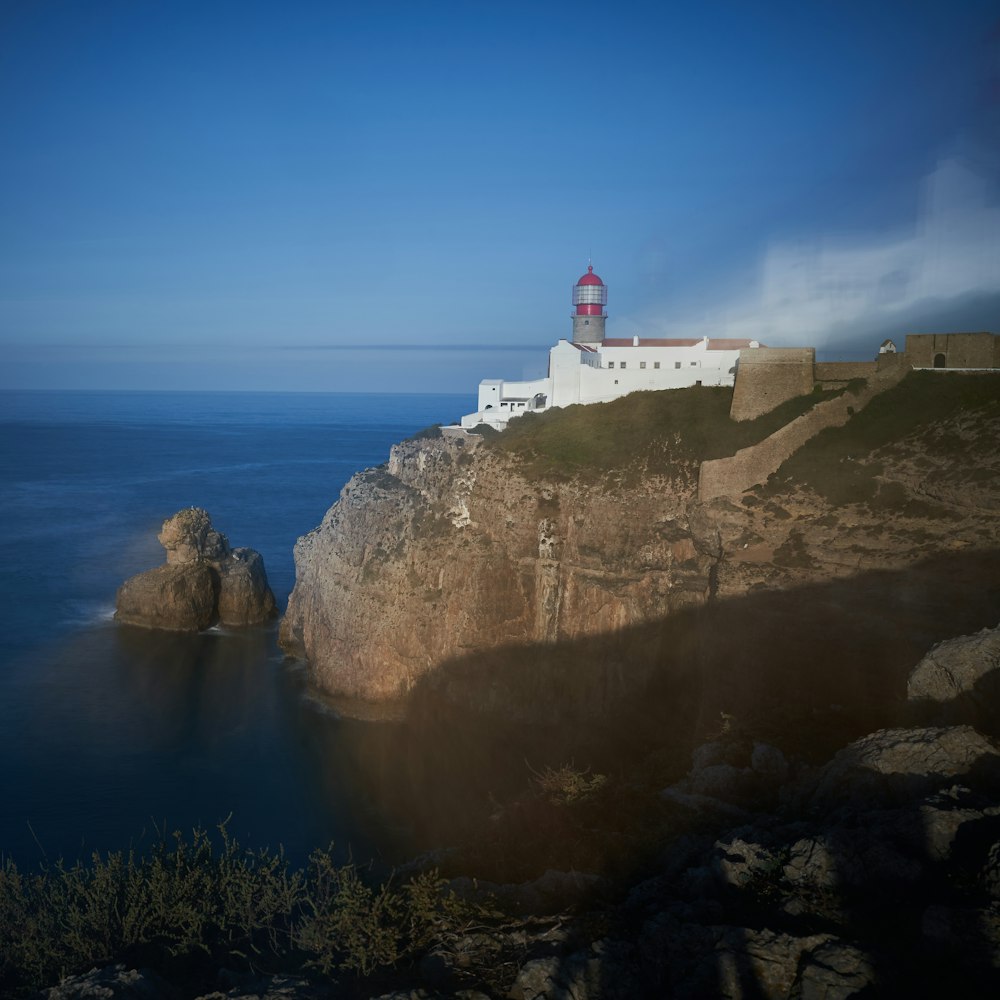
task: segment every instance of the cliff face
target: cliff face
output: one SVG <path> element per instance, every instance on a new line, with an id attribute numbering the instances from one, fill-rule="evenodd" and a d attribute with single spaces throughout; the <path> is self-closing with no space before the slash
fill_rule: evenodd
<path id="1" fill-rule="evenodd" d="M 295 550 L 296 582 L 281 629 L 284 648 L 308 659 L 314 682 L 328 693 L 373 700 L 403 696 L 448 660 L 509 647 L 512 659 L 525 644 L 557 644 L 664 620 L 727 599 L 843 579 L 872 570 L 903 570 L 933 556 L 1000 548 L 1000 411 L 990 404 L 921 418 L 873 435 L 885 414 L 867 415 L 868 434 L 859 439 L 851 424 L 817 448 L 804 448 L 805 466 L 785 465 L 767 486 L 700 504 L 697 499 L 698 460 L 677 460 L 665 475 L 631 469 L 598 477 L 540 475 L 523 456 L 472 436 L 428 438 L 395 446 L 387 467 L 361 472 L 350 481 L 319 527 L 299 540 Z"/>
<path id="2" fill-rule="evenodd" d="M 408 694 L 419 677 L 450 657 L 526 642 L 551 642 L 607 632 L 707 600 L 717 555 L 690 532 L 686 511 L 696 491 L 690 468 L 673 480 L 651 479 L 620 493 L 579 482 L 532 482 L 516 460 L 482 444 L 476 436 L 411 441 L 394 447 L 387 467 L 359 473 L 348 483 L 318 529 L 300 539 L 295 548 L 296 582 L 281 630 L 284 647 L 307 657 L 314 680 L 328 692 L 369 699 L 391 698 Z"/>

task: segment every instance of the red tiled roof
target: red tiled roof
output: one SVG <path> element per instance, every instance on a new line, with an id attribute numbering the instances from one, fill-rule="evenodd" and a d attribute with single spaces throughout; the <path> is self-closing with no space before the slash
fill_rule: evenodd
<path id="1" fill-rule="evenodd" d="M 709 338 L 708 349 L 713 350 L 733 350 L 749 348 L 753 342 L 751 339 L 741 338 Z M 759 347 L 767 346 L 757 342 Z"/>
<path id="2" fill-rule="evenodd" d="M 641 338 L 637 346 L 631 338 L 610 338 L 603 341 L 602 346 L 609 347 L 659 347 L 676 348 L 697 346 L 703 342 L 702 338 L 669 339 L 665 338 Z M 751 339 L 737 338 L 728 339 L 722 338 L 708 339 L 707 350 L 737 350 L 750 347 Z"/>
<path id="3" fill-rule="evenodd" d="M 682 347 L 693 346 L 701 343 L 700 338 L 686 339 L 645 338 L 640 340 L 639 346 L 651 347 Z M 635 346 L 632 338 L 611 338 L 603 340 L 603 347 L 630 347 Z"/>

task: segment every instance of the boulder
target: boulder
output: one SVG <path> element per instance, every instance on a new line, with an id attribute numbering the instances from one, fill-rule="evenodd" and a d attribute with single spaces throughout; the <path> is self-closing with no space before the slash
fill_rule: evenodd
<path id="1" fill-rule="evenodd" d="M 198 631 L 212 624 L 216 616 L 215 582 L 211 568 L 202 562 L 177 565 L 164 565 L 136 575 L 127 580 L 118 591 L 116 619 L 125 624 L 181 631 Z"/>
<path id="2" fill-rule="evenodd" d="M 268 584 L 262 556 L 257 551 L 247 548 L 236 548 L 219 564 L 220 587 L 218 597 L 218 616 L 221 624 L 229 626 L 240 626 L 261 623 L 273 617 L 276 612 L 275 600 Z"/>
<path id="3" fill-rule="evenodd" d="M 165 520 L 157 537 L 166 551 L 167 564 L 199 562 L 219 563 L 230 553 L 228 539 L 213 528 L 209 514 L 204 509 L 192 507 L 182 510 Z"/>
<path id="4" fill-rule="evenodd" d="M 125 624 L 184 631 L 199 631 L 217 622 L 234 627 L 260 624 L 276 614 L 275 600 L 268 584 L 262 556 L 252 548 L 231 549 L 227 537 L 215 530 L 207 512 L 199 508 L 187 508 L 165 520 L 157 537 L 166 550 L 166 564 L 129 578 L 118 591 L 116 619 Z"/>
<path id="5" fill-rule="evenodd" d="M 662 993 L 678 998 L 727 997 L 731 998 L 844 997 L 855 996 L 874 984 L 874 968 L 865 953 L 830 934 L 794 935 L 773 930 L 733 926 L 704 926 L 682 922 L 662 914 L 644 926 L 639 949 L 647 969 L 657 969 L 670 988 Z"/>
<path id="6" fill-rule="evenodd" d="M 46 1000 L 179 1000 L 182 994 L 153 971 L 148 969 L 131 969 L 122 964 L 101 968 L 95 968 L 86 973 L 64 978 L 59 985 L 43 990 L 40 996 Z"/>
<path id="7" fill-rule="evenodd" d="M 692 752 L 692 766 L 687 776 L 661 793 L 665 799 L 698 811 L 720 811 L 719 806 L 755 808 L 774 800 L 790 773 L 788 761 L 780 750 L 768 744 L 736 740 L 720 741 L 702 744 Z"/>
<path id="8" fill-rule="evenodd" d="M 1000 626 L 937 644 L 914 668 L 908 679 L 907 696 L 915 715 L 923 721 L 944 724 L 968 723 L 987 733 L 1000 736 Z"/>
<path id="9" fill-rule="evenodd" d="M 797 981 L 798 993 L 804 1000 L 811 998 L 828 1000 L 857 996 L 873 988 L 877 981 L 877 973 L 871 958 L 858 947 L 838 939 L 829 939 L 805 954 L 800 962 Z"/>
<path id="10" fill-rule="evenodd" d="M 968 725 L 942 728 L 888 729 L 876 731 L 847 746 L 819 771 L 811 797 L 811 805 L 820 808 L 833 808 L 848 803 L 858 804 L 867 802 L 902 803 L 954 785 L 958 779 L 973 788 L 979 785 L 984 790 L 996 788 L 1000 782 L 1000 747 Z"/>

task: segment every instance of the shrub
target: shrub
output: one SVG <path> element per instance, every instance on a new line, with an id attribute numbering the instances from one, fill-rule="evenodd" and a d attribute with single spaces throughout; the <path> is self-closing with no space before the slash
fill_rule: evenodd
<path id="1" fill-rule="evenodd" d="M 405 442 L 435 439 L 442 437 L 441 425 L 436 423 L 421 429 L 403 440 Z"/>
<path id="2" fill-rule="evenodd" d="M 591 775 L 588 770 L 576 769 L 571 762 L 556 769 L 548 766 L 540 773 L 532 771 L 539 789 L 553 804 L 566 805 L 582 801 L 596 794 L 606 783 L 606 776 L 602 774 Z"/>
<path id="3" fill-rule="evenodd" d="M 302 964 L 328 974 L 341 969 L 365 974 L 415 958 L 441 936 L 467 920 L 472 908 L 449 893 L 436 873 L 421 874 L 398 885 L 392 880 L 369 885 L 354 865 L 337 866 L 329 849 L 312 853 L 307 870 L 292 870 L 283 852 L 243 850 L 221 822 L 217 842 L 198 828 L 190 840 L 176 832 L 145 856 L 113 852 L 68 866 L 61 861 L 28 876 L 8 858 L 0 869 L 0 996 L 28 996 L 65 976 L 137 955 L 144 964 L 168 976 L 224 965 L 272 971 Z"/>

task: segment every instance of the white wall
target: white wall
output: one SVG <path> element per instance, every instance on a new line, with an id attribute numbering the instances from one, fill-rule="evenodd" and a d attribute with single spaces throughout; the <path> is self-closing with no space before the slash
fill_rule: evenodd
<path id="1" fill-rule="evenodd" d="M 561 340 L 549 351 L 549 378 L 523 382 L 508 382 L 501 380 L 484 380 L 479 387 L 479 411 L 462 418 L 462 426 L 468 428 L 484 422 L 501 429 L 510 418 L 532 409 L 534 395 L 543 393 L 547 404 L 539 409 L 608 401 L 638 390 L 657 390 L 688 387 L 699 383 L 708 386 L 733 386 L 735 379 L 733 372 L 739 357 L 739 350 L 709 350 L 706 340 L 685 346 L 639 345 L 617 346 L 589 345 L 597 350 L 585 350 L 565 340 Z"/>

